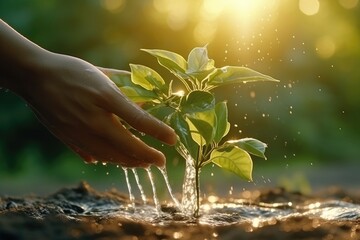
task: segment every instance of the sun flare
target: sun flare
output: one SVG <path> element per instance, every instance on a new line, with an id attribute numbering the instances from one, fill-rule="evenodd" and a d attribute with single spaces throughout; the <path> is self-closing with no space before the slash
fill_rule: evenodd
<path id="1" fill-rule="evenodd" d="M 275 0 L 204 0 L 202 4 L 201 17 L 199 20 L 198 29 L 202 29 L 204 31 L 195 31 L 194 38 L 200 40 L 197 42 L 209 42 L 216 33 L 217 28 L 222 27 L 219 21 L 220 18 L 224 19 L 224 15 L 227 20 L 226 25 L 238 29 L 239 26 L 244 34 L 245 33 L 260 27 L 264 27 L 274 11 L 279 1 Z"/>
<path id="2" fill-rule="evenodd" d="M 279 4 L 279 0 L 203 0 L 199 1 L 185 0 L 175 0 L 171 1 L 163 0 L 153 0 L 153 4 L 156 11 L 166 19 L 165 21 L 171 29 L 178 30 L 184 28 L 193 22 L 195 24 L 193 32 L 195 41 L 201 44 L 209 43 L 218 34 L 218 30 L 224 27 L 237 29 L 233 31 L 239 31 L 239 26 L 242 32 L 252 32 L 249 30 L 255 30 L 260 27 L 265 27 L 266 23 L 271 17 Z"/>

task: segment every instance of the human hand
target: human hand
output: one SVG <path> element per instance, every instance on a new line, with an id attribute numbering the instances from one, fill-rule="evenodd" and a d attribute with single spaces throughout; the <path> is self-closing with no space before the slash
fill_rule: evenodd
<path id="1" fill-rule="evenodd" d="M 23 90 L 21 95 L 27 100 L 41 122 L 56 136 L 78 154 L 87 162 L 101 161 L 113 163 L 128 167 L 147 167 L 152 164 L 163 166 L 165 162 L 165 156 L 159 151 L 148 146 L 124 127 L 121 121 L 124 121 L 138 131 L 148 134 L 168 144 L 172 145 L 176 143 L 176 134 L 171 128 L 147 113 L 124 96 L 115 84 L 96 67 L 80 59 L 48 52 L 42 61 L 45 66 L 37 70 L 32 78 L 36 78 L 35 85 L 28 86 Z"/>

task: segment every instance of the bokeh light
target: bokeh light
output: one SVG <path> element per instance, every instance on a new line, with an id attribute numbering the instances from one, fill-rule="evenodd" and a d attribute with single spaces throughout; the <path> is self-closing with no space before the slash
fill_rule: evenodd
<path id="1" fill-rule="evenodd" d="M 327 36 L 326 36 L 319 38 L 316 42 L 316 51 L 319 56 L 323 58 L 330 58 L 335 53 L 336 49 L 336 45 L 334 41 L 331 37 Z"/>
<path id="2" fill-rule="evenodd" d="M 119 12 L 125 7 L 126 1 L 127 0 L 101 0 L 101 5 L 107 10 L 111 12 Z"/>
<path id="3" fill-rule="evenodd" d="M 351 9 L 356 7 L 358 4 L 358 0 L 339 0 L 340 5 L 345 8 L 347 9 Z"/>
<path id="4" fill-rule="evenodd" d="M 320 6 L 320 2 L 317 0 L 300 0 L 299 3 L 299 8 L 301 11 L 302 12 L 307 15 L 314 15 L 318 13 L 319 11 Z"/>

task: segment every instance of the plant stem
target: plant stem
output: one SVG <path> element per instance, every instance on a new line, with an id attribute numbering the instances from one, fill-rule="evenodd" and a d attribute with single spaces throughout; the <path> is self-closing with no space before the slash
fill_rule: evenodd
<path id="1" fill-rule="evenodd" d="M 200 167 L 201 166 L 197 165 L 195 167 L 195 176 L 196 180 L 195 178 L 196 195 L 196 210 L 194 214 L 195 217 L 198 217 L 199 216 L 200 204 L 200 186 L 199 181 Z"/>
<path id="2" fill-rule="evenodd" d="M 191 90 L 191 89 L 189 85 L 184 78 L 183 78 L 179 75 L 178 74 L 174 74 L 183 84 L 188 92 L 192 91 Z"/>

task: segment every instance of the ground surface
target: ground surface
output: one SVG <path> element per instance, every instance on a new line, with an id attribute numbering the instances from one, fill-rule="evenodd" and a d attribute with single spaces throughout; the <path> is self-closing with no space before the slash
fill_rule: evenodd
<path id="1" fill-rule="evenodd" d="M 104 192 L 97 192 L 85 183 L 81 183 L 78 187 L 63 189 L 47 197 L 32 196 L 28 197 L 0 197 L 0 239 L 36 239 L 40 240 L 45 239 L 129 239 L 133 240 L 138 239 L 235 239 L 279 240 L 283 239 L 302 240 L 313 240 L 317 239 L 330 240 L 360 240 L 360 218 L 349 221 L 327 221 L 320 218 L 309 218 L 301 216 L 294 216 L 283 221 L 279 220 L 269 222 L 260 227 L 255 227 L 250 223 L 233 224 L 220 226 L 212 226 L 199 224 L 195 221 L 166 221 L 166 225 L 160 222 L 154 223 L 139 220 L 134 221 L 125 216 L 95 214 L 102 211 L 102 206 L 119 206 L 128 204 L 127 196 L 115 190 Z M 360 204 L 360 196 L 350 194 L 337 189 L 330 189 L 316 196 L 305 196 L 298 193 L 290 193 L 281 189 L 275 188 L 255 194 L 250 194 L 249 197 L 252 202 L 302 202 L 315 199 L 319 201 L 331 199 Z M 172 208 L 163 208 L 163 211 L 172 212 Z"/>

